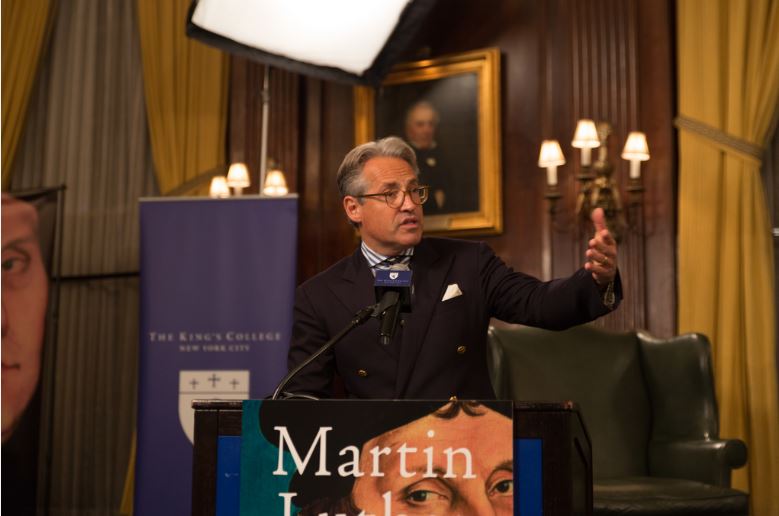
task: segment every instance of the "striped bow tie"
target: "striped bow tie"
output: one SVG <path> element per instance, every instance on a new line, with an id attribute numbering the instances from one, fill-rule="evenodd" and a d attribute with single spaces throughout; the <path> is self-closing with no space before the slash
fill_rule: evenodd
<path id="1" fill-rule="evenodd" d="M 409 265 L 411 256 L 407 255 L 400 255 L 396 256 L 390 257 L 376 264 L 373 268 L 377 270 L 387 270 L 391 269 L 393 265 L 398 265 L 400 264 Z"/>

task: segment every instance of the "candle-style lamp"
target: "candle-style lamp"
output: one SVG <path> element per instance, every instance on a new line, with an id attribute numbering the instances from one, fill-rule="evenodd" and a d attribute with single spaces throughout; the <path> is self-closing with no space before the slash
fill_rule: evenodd
<path id="1" fill-rule="evenodd" d="M 209 193 L 210 197 L 215 198 L 228 198 L 230 195 L 230 191 L 228 186 L 227 181 L 225 176 L 216 176 L 211 179 Z"/>
<path id="2" fill-rule="evenodd" d="M 630 169 L 628 191 L 635 192 L 643 191 L 643 187 L 640 178 L 640 162 L 650 160 L 650 155 L 645 134 L 642 132 L 634 131 L 629 133 L 621 155 L 623 159 L 629 160 L 630 164 Z"/>
<path id="3" fill-rule="evenodd" d="M 557 167 L 566 163 L 565 159 L 558 140 L 543 140 L 538 160 L 538 166 L 546 169 L 547 179 L 547 189 L 545 197 L 548 199 L 555 199 L 561 196 L 558 188 Z"/>
<path id="4" fill-rule="evenodd" d="M 593 177 L 590 171 L 591 163 L 591 150 L 600 146 L 600 140 L 595 122 L 591 119 L 582 119 L 578 121 L 573 139 L 571 143 L 573 147 L 581 149 L 581 171 L 577 180 L 590 179 Z"/>
<path id="5" fill-rule="evenodd" d="M 278 169 L 273 169 L 268 172 L 265 180 L 265 184 L 263 190 L 263 194 L 267 196 L 282 196 L 288 194 L 288 189 L 284 175 L 282 171 Z"/>
<path id="6" fill-rule="evenodd" d="M 231 163 L 227 176 L 226 182 L 229 187 L 234 189 L 235 196 L 241 196 L 243 188 L 250 186 L 250 180 L 247 166 L 243 163 Z"/>

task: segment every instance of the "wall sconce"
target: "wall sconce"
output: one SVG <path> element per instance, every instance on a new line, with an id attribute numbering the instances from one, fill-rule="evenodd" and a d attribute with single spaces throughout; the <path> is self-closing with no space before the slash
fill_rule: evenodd
<path id="1" fill-rule="evenodd" d="M 209 194 L 211 198 L 228 198 L 230 195 L 230 191 L 228 186 L 227 181 L 225 176 L 216 176 L 212 178 L 210 185 Z"/>
<path id="2" fill-rule="evenodd" d="M 288 194 L 288 190 L 284 174 L 280 169 L 276 169 L 268 171 L 263 189 L 263 194 L 267 196 L 283 196 Z"/>
<path id="3" fill-rule="evenodd" d="M 584 174 L 588 179 L 593 176 L 584 173 L 586 169 L 587 173 L 591 164 L 591 149 L 596 148 L 600 146 L 600 139 L 594 121 L 589 119 L 583 119 L 578 122 L 573 139 L 571 143 L 573 147 L 581 149 L 581 164 L 583 168 L 580 177 Z"/>
<path id="4" fill-rule="evenodd" d="M 227 174 L 226 184 L 231 188 L 233 188 L 236 196 L 241 196 L 243 188 L 250 186 L 250 180 L 247 166 L 243 163 L 232 163 Z"/>
<path id="5" fill-rule="evenodd" d="M 640 165 L 641 161 L 647 161 L 650 157 L 647 141 L 644 133 L 635 131 L 629 133 L 628 137 L 621 155 L 622 158 L 630 161 L 630 173 L 629 178 L 630 180 L 629 191 L 643 191 L 643 187 L 640 180 Z"/>
<path id="6" fill-rule="evenodd" d="M 560 146 L 558 140 L 543 140 L 539 155 L 538 166 L 547 170 L 547 187 L 546 199 L 555 199 L 561 196 L 557 187 L 557 167 L 565 164 L 566 162 Z"/>
<path id="7" fill-rule="evenodd" d="M 602 122 L 596 123 L 588 118 L 578 121 L 572 143 L 572 147 L 581 149 L 580 170 L 576 177 L 579 186 L 575 210 L 577 217 L 583 221 L 589 221 L 593 209 L 599 207 L 603 209 L 609 229 L 618 242 L 624 230 L 628 228 L 619 192 L 619 187 L 613 176 L 613 166 L 609 160 L 607 142 L 612 129 L 608 123 Z M 627 189 L 631 194 L 631 205 L 640 204 L 640 196 L 643 191 L 640 174 L 640 162 L 648 160 L 650 156 L 645 135 L 640 132 L 631 132 L 620 157 L 630 161 L 630 176 Z M 557 200 L 561 197 L 557 184 L 557 167 L 566 162 L 557 140 L 546 140 L 542 143 L 538 165 L 547 169 L 547 187 L 545 196 L 549 201 L 550 216 L 555 217 Z M 599 149 L 598 159 L 592 164 L 591 150 L 595 148 Z"/>

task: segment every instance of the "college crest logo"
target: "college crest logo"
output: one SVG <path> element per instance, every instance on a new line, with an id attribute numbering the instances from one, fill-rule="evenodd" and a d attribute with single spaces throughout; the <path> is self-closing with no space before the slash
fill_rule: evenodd
<path id="1" fill-rule="evenodd" d="M 394 280 L 398 278 L 399 274 L 398 272 L 390 272 L 389 277 L 392 280 Z"/>
<path id="2" fill-rule="evenodd" d="M 180 370 L 179 375 L 179 397 L 178 408 L 180 424 L 189 441 L 194 444 L 194 411 L 191 404 L 194 399 L 225 399 L 229 400 L 236 399 L 242 400 L 249 399 L 250 377 L 250 371 L 246 370 Z"/>

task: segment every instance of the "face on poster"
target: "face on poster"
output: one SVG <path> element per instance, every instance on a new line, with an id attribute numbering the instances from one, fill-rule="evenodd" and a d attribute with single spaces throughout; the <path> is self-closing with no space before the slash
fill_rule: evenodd
<path id="1" fill-rule="evenodd" d="M 381 514 L 391 507 L 391 514 L 402 513 L 410 515 L 485 514 L 508 516 L 513 515 L 513 473 L 510 419 L 488 408 L 476 412 L 459 411 L 453 418 L 442 418 L 435 413 L 376 437 L 364 445 L 360 455 L 361 469 L 365 474 L 357 479 L 351 494 L 354 505 L 367 513 Z M 503 446 L 495 446 L 495 437 L 508 437 Z M 373 450 L 390 452 L 376 455 Z"/>
<path id="2" fill-rule="evenodd" d="M 3 444 L 10 438 L 33 396 L 39 383 L 48 294 L 48 279 L 40 247 L 38 212 L 33 204 L 4 194 L 2 198 L 2 438 Z"/>
<path id="3" fill-rule="evenodd" d="M 470 402 L 362 401 L 338 404 L 297 402 L 279 405 L 269 402 L 260 407 L 261 430 L 260 447 L 243 449 L 242 464 L 253 464 L 241 474 L 249 481 L 256 477 L 262 488 L 242 485 L 241 507 L 252 502 L 258 507 L 270 507 L 272 503 L 284 504 L 273 508 L 273 513 L 306 515 L 335 514 L 478 515 L 482 514 L 513 515 L 514 482 L 513 477 L 513 427 L 510 402 Z M 249 453 L 277 459 L 259 464 Z"/>

